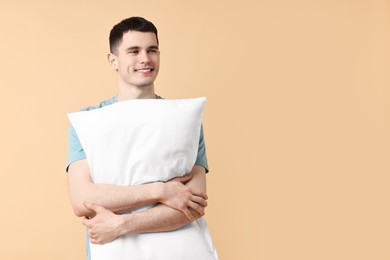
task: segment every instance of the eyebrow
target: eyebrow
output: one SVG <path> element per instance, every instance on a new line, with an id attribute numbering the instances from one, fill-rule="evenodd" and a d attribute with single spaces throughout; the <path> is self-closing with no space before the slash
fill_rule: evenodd
<path id="1" fill-rule="evenodd" d="M 132 46 L 130 47 L 129 47 L 125 50 L 127 51 L 141 49 L 141 47 L 137 46 Z M 158 50 L 158 46 L 157 45 L 153 45 L 151 46 L 150 46 L 146 49 L 153 49 Z"/>

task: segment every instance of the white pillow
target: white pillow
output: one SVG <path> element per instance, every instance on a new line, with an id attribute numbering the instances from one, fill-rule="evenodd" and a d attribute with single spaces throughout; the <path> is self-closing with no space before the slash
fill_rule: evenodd
<path id="1" fill-rule="evenodd" d="M 118 102 L 102 108 L 68 114 L 69 119 L 77 134 L 84 150 L 91 170 L 91 177 L 95 183 L 102 183 L 127 186 L 167 180 L 186 174 L 191 170 L 195 163 L 197 155 L 200 133 L 202 112 L 204 108 L 205 98 L 171 100 L 159 99 L 140 99 Z M 178 230 L 167 232 L 129 235 L 121 237 L 109 243 L 102 245 L 90 244 L 92 260 L 125 259 L 140 259 L 173 260 L 194 259 L 213 260 L 217 258 L 205 220 L 201 218 Z"/>

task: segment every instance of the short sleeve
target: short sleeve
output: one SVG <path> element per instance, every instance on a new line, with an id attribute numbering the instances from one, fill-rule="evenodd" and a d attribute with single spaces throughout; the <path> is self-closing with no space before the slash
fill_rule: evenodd
<path id="1" fill-rule="evenodd" d="M 203 126 L 201 126 L 201 131 L 200 135 L 198 151 L 197 158 L 195 164 L 196 165 L 198 165 L 204 167 L 207 174 L 209 171 L 208 164 L 207 160 L 205 143 L 204 139 L 204 135 Z"/>
<path id="2" fill-rule="evenodd" d="M 69 126 L 68 135 L 68 159 L 66 169 L 67 172 L 70 165 L 70 164 L 74 162 L 79 160 L 86 159 L 86 156 L 78 137 L 72 125 Z"/>

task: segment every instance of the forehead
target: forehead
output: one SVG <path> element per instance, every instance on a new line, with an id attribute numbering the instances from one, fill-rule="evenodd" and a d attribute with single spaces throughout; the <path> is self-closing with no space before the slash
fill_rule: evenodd
<path id="1" fill-rule="evenodd" d="M 122 40 L 119 46 L 119 50 L 128 48 L 133 47 L 148 48 L 152 46 L 158 46 L 157 41 L 156 35 L 152 32 L 127 31 L 129 32 L 124 33 L 123 36 Z"/>

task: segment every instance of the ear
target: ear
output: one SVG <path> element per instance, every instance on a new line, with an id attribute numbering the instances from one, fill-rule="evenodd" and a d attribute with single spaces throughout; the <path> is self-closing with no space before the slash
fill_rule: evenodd
<path id="1" fill-rule="evenodd" d="M 119 69 L 118 68 L 118 57 L 115 55 L 111 53 L 110 52 L 107 56 L 108 61 L 111 68 L 115 70 Z"/>

